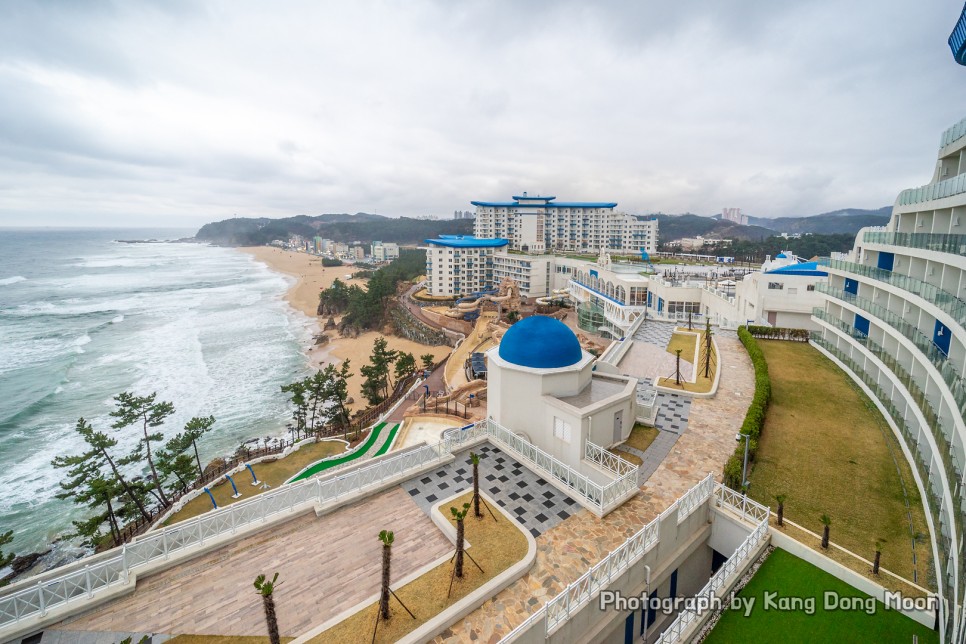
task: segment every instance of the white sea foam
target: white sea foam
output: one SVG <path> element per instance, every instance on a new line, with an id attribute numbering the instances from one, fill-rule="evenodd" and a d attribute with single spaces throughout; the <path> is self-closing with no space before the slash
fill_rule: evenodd
<path id="1" fill-rule="evenodd" d="M 8 278 L 0 279 L 0 285 L 7 285 L 14 284 L 19 282 L 26 281 L 27 278 L 20 276 L 14 276 Z"/>
<path id="2" fill-rule="evenodd" d="M 122 314 L 112 318 L 111 323 L 114 324 L 118 324 L 124 321 L 124 315 Z"/>

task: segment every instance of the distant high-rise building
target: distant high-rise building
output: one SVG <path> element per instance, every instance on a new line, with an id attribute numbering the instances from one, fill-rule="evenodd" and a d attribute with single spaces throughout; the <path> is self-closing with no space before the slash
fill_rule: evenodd
<path id="1" fill-rule="evenodd" d="M 514 196 L 513 201 L 505 202 L 471 201 L 476 207 L 475 236 L 483 238 L 508 238 L 510 249 L 538 254 L 553 251 L 596 253 L 603 249 L 616 253 L 637 254 L 643 251 L 653 253 L 656 249 L 658 234 L 658 221 L 652 217 L 615 212 L 616 202 L 556 202 L 553 196 L 541 196 L 529 197 L 525 191 L 522 196 Z"/>
<path id="2" fill-rule="evenodd" d="M 741 225 L 748 225 L 748 216 L 742 213 L 740 208 L 725 208 L 722 212 L 722 220 L 727 221 Z"/>

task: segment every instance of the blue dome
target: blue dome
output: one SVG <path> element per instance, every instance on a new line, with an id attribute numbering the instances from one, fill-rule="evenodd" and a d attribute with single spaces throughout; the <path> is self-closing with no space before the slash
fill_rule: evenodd
<path id="1" fill-rule="evenodd" d="M 553 318 L 545 316 L 533 316 L 524 319 L 510 327 L 503 336 L 498 353 L 503 360 L 516 365 L 534 368 L 558 368 L 570 366 L 579 362 L 583 356 L 579 342 L 575 334 L 563 323 Z"/>

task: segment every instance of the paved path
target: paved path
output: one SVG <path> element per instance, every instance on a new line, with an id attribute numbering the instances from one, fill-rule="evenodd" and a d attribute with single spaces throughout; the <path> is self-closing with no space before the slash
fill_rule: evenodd
<path id="1" fill-rule="evenodd" d="M 393 579 L 399 579 L 451 551 L 451 543 L 401 488 L 397 488 L 320 518 L 311 512 L 140 581 L 134 593 L 53 628 L 82 631 L 148 631 L 158 633 L 224 635 L 262 635 L 266 629 L 260 600 L 251 584 L 257 574 L 279 572 L 281 584 L 275 595 L 281 634 L 294 637 L 322 623 L 379 591 L 382 546 L 376 537 L 381 529 L 392 529 L 397 537 L 393 546 Z"/>
<path id="2" fill-rule="evenodd" d="M 687 429 L 672 446 L 667 456 L 642 488 L 643 492 L 601 520 L 583 509 L 536 538 L 538 559 L 526 575 L 436 638 L 434 642 L 491 642 L 501 637 L 585 572 L 661 512 L 711 471 L 719 477 L 723 465 L 735 448 L 734 434 L 742 421 L 754 390 L 753 369 L 744 349 L 735 338 L 719 338 L 719 347 L 724 363 L 718 394 L 714 399 L 697 399 L 692 401 Z"/>
<path id="3" fill-rule="evenodd" d="M 550 529 L 576 512 L 580 507 L 576 502 L 501 450 L 489 444 L 484 444 L 477 450 L 482 457 L 480 464 L 481 490 L 490 496 L 513 516 L 535 537 Z M 455 461 L 423 476 L 406 482 L 401 486 L 425 512 L 429 512 L 433 503 L 459 491 L 472 489 L 472 465 L 467 451 L 458 454 Z"/>

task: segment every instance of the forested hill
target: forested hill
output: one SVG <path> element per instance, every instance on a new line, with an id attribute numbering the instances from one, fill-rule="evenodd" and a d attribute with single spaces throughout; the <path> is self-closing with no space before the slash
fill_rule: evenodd
<path id="1" fill-rule="evenodd" d="M 421 243 L 424 239 L 442 234 L 473 234 L 473 220 L 429 220 L 405 218 L 393 218 L 364 213 L 351 214 L 327 214 L 315 216 L 304 215 L 280 219 L 258 218 L 234 218 L 204 225 L 195 236 L 197 240 L 228 246 L 265 245 L 276 239 L 287 240 L 292 234 L 310 238 L 317 235 L 340 242 L 365 241 L 378 240 L 403 244 Z"/>

